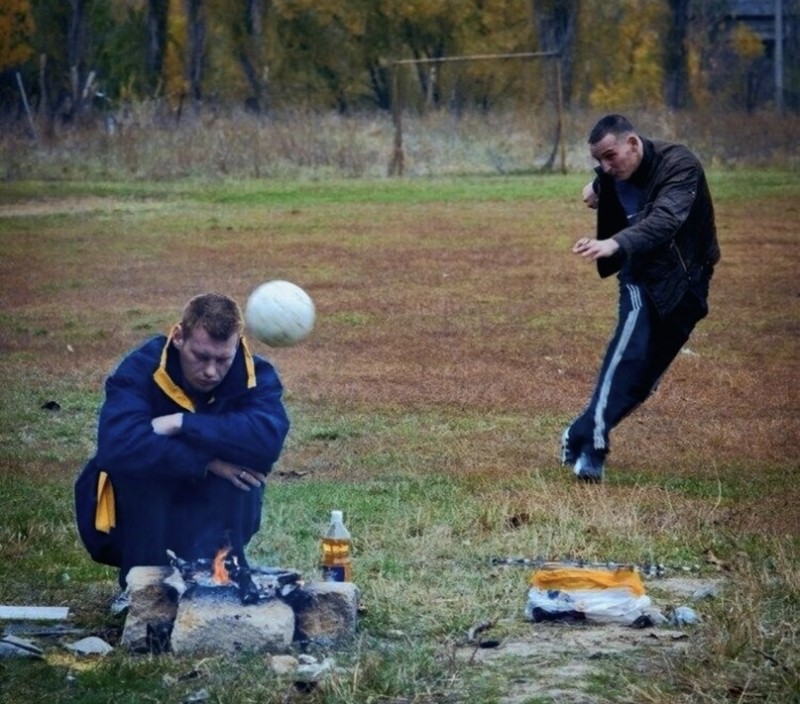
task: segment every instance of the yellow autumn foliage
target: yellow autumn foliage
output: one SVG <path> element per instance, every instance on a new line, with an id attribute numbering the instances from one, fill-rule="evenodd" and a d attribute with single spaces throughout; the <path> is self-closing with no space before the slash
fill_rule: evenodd
<path id="1" fill-rule="evenodd" d="M 0 72 L 18 66 L 28 60 L 33 55 L 33 49 L 30 43 L 30 39 L 34 31 L 34 24 L 29 0 L 4 0 L 0 5 Z"/>

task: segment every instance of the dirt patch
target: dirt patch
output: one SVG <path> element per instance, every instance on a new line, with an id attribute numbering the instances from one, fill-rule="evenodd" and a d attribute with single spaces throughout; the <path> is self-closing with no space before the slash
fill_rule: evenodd
<path id="1" fill-rule="evenodd" d="M 609 662 L 614 661 L 616 668 L 631 672 L 647 672 L 656 660 L 668 655 L 678 656 L 689 647 L 691 631 L 703 625 L 681 628 L 668 626 L 639 629 L 620 625 L 603 625 L 587 623 L 543 622 L 531 624 L 530 636 L 522 638 L 516 637 L 501 641 L 497 647 L 487 648 L 473 646 L 460 648 L 456 656 L 476 666 L 501 671 L 509 676 L 508 690 L 501 700 L 502 704 L 522 704 L 531 700 L 554 701 L 576 704 L 596 703 L 600 700 L 590 692 L 591 679 L 608 674 Z M 653 582 L 652 598 L 655 606 L 664 612 L 668 605 L 694 605 L 694 599 L 716 593 L 721 584 L 720 580 L 676 577 Z"/>

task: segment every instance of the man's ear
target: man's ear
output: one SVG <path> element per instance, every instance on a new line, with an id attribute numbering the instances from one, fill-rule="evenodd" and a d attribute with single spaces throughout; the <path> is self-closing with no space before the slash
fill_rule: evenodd
<path id="1" fill-rule="evenodd" d="M 172 335 L 172 342 L 176 349 L 180 350 L 184 343 L 185 339 L 182 327 L 180 323 L 178 323 L 173 330 Z"/>

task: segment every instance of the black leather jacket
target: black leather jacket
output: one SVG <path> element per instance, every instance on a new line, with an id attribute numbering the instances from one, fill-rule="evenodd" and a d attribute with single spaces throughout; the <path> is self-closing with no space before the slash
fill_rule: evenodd
<path id="1" fill-rule="evenodd" d="M 617 196 L 612 177 L 605 175 L 598 169 L 594 187 L 598 194 L 597 233 L 599 240 L 614 237 L 621 247 L 615 256 L 597 260 L 599 276 L 606 277 L 618 272 L 628 257 L 632 278 L 644 287 L 662 318 L 667 315 L 677 306 L 689 289 L 691 282 L 710 278 L 715 264 L 720 260 L 720 250 L 717 240 L 713 206 L 702 165 L 690 150 L 681 145 L 643 139 L 643 160 L 630 181 L 644 191 L 644 206 L 636 219 L 629 227 L 624 210 Z"/>

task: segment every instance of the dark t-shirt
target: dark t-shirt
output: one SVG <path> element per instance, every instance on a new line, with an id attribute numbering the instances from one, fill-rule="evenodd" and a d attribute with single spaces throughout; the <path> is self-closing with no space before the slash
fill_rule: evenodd
<path id="1" fill-rule="evenodd" d="M 618 198 L 626 214 L 629 226 L 634 223 L 644 204 L 644 191 L 628 181 L 615 180 L 614 184 Z M 631 265 L 630 257 L 628 257 L 619 273 L 620 280 L 624 282 L 632 282 Z"/>

